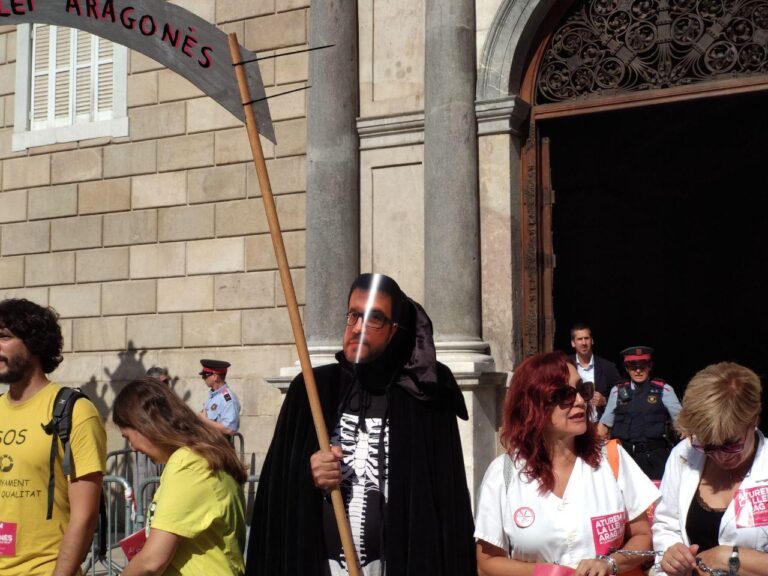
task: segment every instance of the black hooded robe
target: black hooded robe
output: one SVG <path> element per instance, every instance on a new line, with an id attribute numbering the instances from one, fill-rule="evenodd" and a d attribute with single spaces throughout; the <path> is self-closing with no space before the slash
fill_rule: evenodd
<path id="1" fill-rule="evenodd" d="M 436 363 L 431 370 L 437 375 L 435 383 L 429 383 L 429 399 L 418 399 L 403 387 L 395 385 L 390 388 L 388 414 L 389 436 L 388 498 L 384 513 L 386 574 L 393 576 L 476 576 L 476 570 L 473 520 L 456 417 L 467 419 L 466 407 L 454 377 L 446 366 Z M 326 576 L 329 572 L 323 525 L 323 493 L 313 485 L 310 468 L 310 456 L 319 449 L 303 379 L 300 374 L 291 384 L 280 413 L 273 439 L 263 466 L 254 507 L 247 553 L 246 576 Z M 350 365 L 343 363 L 319 367 L 314 372 L 326 422 L 332 432 L 337 422 L 339 404 L 356 379 Z"/>

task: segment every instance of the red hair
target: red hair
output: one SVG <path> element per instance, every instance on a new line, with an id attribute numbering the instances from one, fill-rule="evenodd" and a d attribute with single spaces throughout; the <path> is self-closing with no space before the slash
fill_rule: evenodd
<path id="1" fill-rule="evenodd" d="M 524 462 L 523 473 L 528 477 L 539 481 L 541 494 L 551 491 L 554 487 L 554 477 L 551 460 L 545 441 L 545 433 L 549 425 L 553 408 L 551 398 L 556 390 L 568 385 L 569 378 L 568 361 L 565 353 L 558 351 L 530 356 L 515 369 L 512 380 L 507 392 L 503 410 L 502 444 L 516 463 Z M 575 439 L 575 453 L 595 469 L 599 465 L 601 456 L 601 443 L 598 437 L 595 424 L 587 417 L 587 431 Z"/>

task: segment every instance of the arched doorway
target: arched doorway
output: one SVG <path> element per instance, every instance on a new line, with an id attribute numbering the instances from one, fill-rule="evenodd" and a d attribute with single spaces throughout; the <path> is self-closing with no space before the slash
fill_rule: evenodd
<path id="1" fill-rule="evenodd" d="M 658 347 L 658 370 L 680 390 L 693 372 L 710 362 L 730 359 L 742 362 L 768 375 L 768 360 L 762 352 L 762 343 L 768 336 L 768 322 L 762 310 L 762 265 L 768 258 L 768 233 L 764 232 L 760 217 L 766 207 L 762 192 L 768 179 L 762 166 L 764 103 L 768 103 L 768 2 L 690 0 L 580 1 L 548 16 L 525 73 L 520 95 L 533 106 L 521 162 L 521 219 L 523 318 L 523 353 L 568 345 L 568 326 L 579 319 L 593 324 L 601 352 L 614 360 L 619 349 L 640 342 Z"/>

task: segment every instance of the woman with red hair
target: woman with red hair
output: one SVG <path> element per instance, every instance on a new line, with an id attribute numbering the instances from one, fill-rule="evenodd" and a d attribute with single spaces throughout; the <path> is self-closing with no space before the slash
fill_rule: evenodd
<path id="1" fill-rule="evenodd" d="M 475 537 L 479 572 L 487 576 L 563 576 L 574 573 L 578 576 L 604 576 L 627 572 L 644 562 L 643 556 L 615 553 L 617 549 L 650 550 L 651 532 L 645 510 L 659 498 L 659 492 L 628 454 L 618 447 L 616 453 L 618 466 L 612 465 L 588 413 L 593 387 L 582 382 L 575 367 L 562 352 L 531 356 L 516 369 L 505 400 L 501 438 L 506 453 L 495 459 L 488 468 L 478 494 Z"/>

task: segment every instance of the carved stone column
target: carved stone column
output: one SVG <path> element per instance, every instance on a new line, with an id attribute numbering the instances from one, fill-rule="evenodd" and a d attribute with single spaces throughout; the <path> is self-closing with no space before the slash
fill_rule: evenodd
<path id="1" fill-rule="evenodd" d="M 480 251 L 477 123 L 475 113 L 475 8 L 473 0 L 426 0 L 425 139 L 424 148 L 425 201 L 425 307 L 433 320 L 439 360 L 450 367 L 460 383 L 471 418 L 460 426 L 470 492 L 474 494 L 489 462 L 495 454 L 496 437 L 495 392 L 504 381 L 504 375 L 492 375 L 495 366 L 487 345 L 481 338 Z"/>
<path id="2" fill-rule="evenodd" d="M 348 287 L 359 272 L 359 147 L 356 124 L 359 106 L 357 5 L 344 0 L 324 0 L 313 5 L 310 11 L 309 46 L 335 45 L 331 48 L 310 52 L 307 122 L 306 267 L 306 306 L 304 312 L 304 323 L 313 364 L 322 364 L 333 360 L 332 355 L 341 345 Z"/>
<path id="3" fill-rule="evenodd" d="M 474 4 L 473 0 L 426 0 L 425 139 L 425 278 L 426 308 L 434 321 L 437 341 L 446 342 L 476 342 L 480 340 L 480 280 L 478 204 L 477 131 L 474 105 L 475 87 L 475 37 Z"/>

